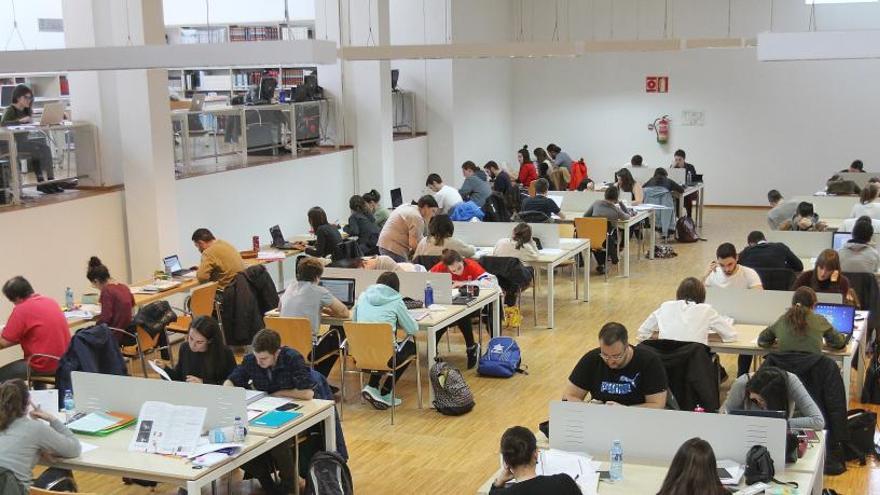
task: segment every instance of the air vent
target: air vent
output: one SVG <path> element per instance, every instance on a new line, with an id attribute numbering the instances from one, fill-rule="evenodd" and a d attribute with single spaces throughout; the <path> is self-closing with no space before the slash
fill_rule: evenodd
<path id="1" fill-rule="evenodd" d="M 38 32 L 54 32 L 63 33 L 63 19 L 57 18 L 38 18 Z"/>

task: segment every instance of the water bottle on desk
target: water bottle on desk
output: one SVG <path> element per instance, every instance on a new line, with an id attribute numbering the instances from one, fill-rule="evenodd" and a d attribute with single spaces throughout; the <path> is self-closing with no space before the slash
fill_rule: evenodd
<path id="1" fill-rule="evenodd" d="M 614 440 L 610 452 L 610 468 L 609 473 L 611 481 L 619 481 L 623 480 L 623 452 L 621 442 L 620 440 Z"/>
<path id="2" fill-rule="evenodd" d="M 72 289 L 68 286 L 65 291 L 65 305 L 67 310 L 70 311 L 74 309 L 74 295 Z"/>
<path id="3" fill-rule="evenodd" d="M 424 293 L 424 303 L 426 308 L 428 308 L 434 304 L 434 294 L 433 289 L 430 282 L 426 282 Z"/>
<path id="4" fill-rule="evenodd" d="M 243 421 L 241 417 L 235 417 L 234 423 L 233 434 L 233 442 L 240 443 L 244 442 L 247 431 Z"/>
<path id="5" fill-rule="evenodd" d="M 67 422 L 70 422 L 75 414 L 75 405 L 72 390 L 68 389 L 64 391 L 63 402 L 63 407 Z"/>

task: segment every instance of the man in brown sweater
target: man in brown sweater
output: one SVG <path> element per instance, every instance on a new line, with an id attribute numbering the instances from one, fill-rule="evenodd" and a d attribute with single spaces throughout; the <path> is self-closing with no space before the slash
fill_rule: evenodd
<path id="1" fill-rule="evenodd" d="M 419 242 L 425 235 L 425 227 L 438 210 L 438 205 L 433 196 L 426 195 L 421 197 L 416 205 L 403 205 L 394 210 L 381 230 L 378 242 L 379 253 L 390 257 L 397 262 L 407 262 L 417 246 Z"/>
<path id="2" fill-rule="evenodd" d="M 226 241 L 216 239 L 209 229 L 199 228 L 192 234 L 192 240 L 202 256 L 197 273 L 197 280 L 202 283 L 216 280 L 219 289 L 223 289 L 232 282 L 237 274 L 246 268 L 238 250 Z"/>

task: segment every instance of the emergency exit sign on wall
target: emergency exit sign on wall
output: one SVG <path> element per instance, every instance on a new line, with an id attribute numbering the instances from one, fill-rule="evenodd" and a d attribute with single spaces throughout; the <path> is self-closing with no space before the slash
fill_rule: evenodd
<path id="1" fill-rule="evenodd" d="M 668 93 L 669 87 L 669 78 L 666 76 L 646 76 L 645 89 L 647 93 Z"/>

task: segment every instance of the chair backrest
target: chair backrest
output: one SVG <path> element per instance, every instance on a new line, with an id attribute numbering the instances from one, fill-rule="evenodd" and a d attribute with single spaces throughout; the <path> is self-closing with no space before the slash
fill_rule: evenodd
<path id="1" fill-rule="evenodd" d="M 344 327 L 347 344 L 348 355 L 352 358 L 359 369 L 375 371 L 389 371 L 388 362 L 394 355 L 392 327 L 390 323 L 367 323 L 345 322 Z"/>
<path id="2" fill-rule="evenodd" d="M 94 495 L 93 493 L 79 492 L 61 492 L 38 488 L 31 486 L 29 489 L 29 495 Z"/>
<path id="3" fill-rule="evenodd" d="M 149 334 L 143 327 L 142 325 L 136 325 L 135 336 L 140 347 L 142 353 L 146 354 L 152 351 L 159 346 L 159 333 L 154 337 Z M 137 355 L 137 348 L 133 343 L 130 345 L 122 345 L 122 351 L 123 355 L 128 357 Z M 121 329 L 111 329 L 118 335 L 124 335 L 130 333 Z"/>
<path id="4" fill-rule="evenodd" d="M 559 230 L 559 234 L 560 238 L 575 238 L 575 228 L 574 224 L 566 223 L 558 223 Z"/>
<path id="5" fill-rule="evenodd" d="M 265 317 L 264 320 L 266 327 L 279 333 L 282 345 L 287 346 L 296 350 L 303 356 L 307 358 L 312 350 L 312 334 L 311 323 L 307 318 L 281 317 Z"/>
<path id="6" fill-rule="evenodd" d="M 516 222 L 535 223 L 548 223 L 552 222 L 552 218 L 544 212 L 532 210 L 528 210 L 526 211 L 521 211 L 514 215 L 512 219 Z"/>
<path id="7" fill-rule="evenodd" d="M 215 298 L 217 290 L 217 282 L 203 285 L 193 290 L 190 299 L 190 311 L 193 317 L 204 316 L 211 316 L 214 310 Z"/>
<path id="8" fill-rule="evenodd" d="M 577 217 L 574 219 L 577 238 L 582 239 L 589 239 L 591 247 L 596 248 L 602 247 L 606 241 L 608 229 L 608 219 L 603 217 Z"/>

